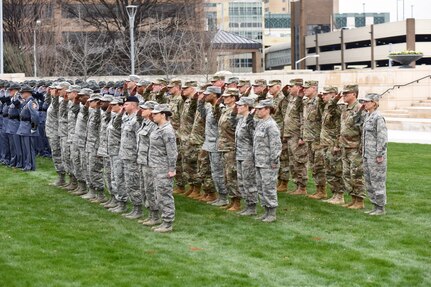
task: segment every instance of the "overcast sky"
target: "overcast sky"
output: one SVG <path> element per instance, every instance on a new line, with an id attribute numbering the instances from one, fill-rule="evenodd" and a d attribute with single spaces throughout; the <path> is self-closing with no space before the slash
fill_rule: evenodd
<path id="1" fill-rule="evenodd" d="M 431 19 L 431 0 L 339 0 L 339 9 L 340 13 L 346 13 L 350 12 L 357 13 L 362 13 L 364 8 L 363 3 L 365 3 L 365 12 L 389 12 L 391 21 L 397 21 L 397 4 L 398 6 L 398 19 L 402 21 L 403 13 L 403 1 L 404 3 L 404 14 L 405 18 L 411 18 L 412 4 L 413 6 L 413 14 L 414 18 L 421 19 Z"/>

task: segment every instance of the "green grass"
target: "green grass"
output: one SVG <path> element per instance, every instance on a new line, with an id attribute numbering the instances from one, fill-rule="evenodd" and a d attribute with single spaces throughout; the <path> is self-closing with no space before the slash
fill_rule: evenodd
<path id="1" fill-rule="evenodd" d="M 46 159 L 38 159 L 38 171 L 27 173 L 0 166 L 0 286 L 431 286 L 431 280 L 431 173 L 431 145 L 389 144 L 389 152 L 387 216 L 371 217 L 359 212 L 304 198 L 280 195 L 279 200 L 278 221 L 273 224 L 264 224 L 251 218 L 243 218 L 219 209 L 181 197 L 176 197 L 177 216 L 174 233 L 168 234 L 156 234 L 134 221 L 109 213 L 100 206 L 71 195 L 60 189 L 47 185 L 55 179 L 52 163 Z M 314 190 L 310 181 L 310 190 Z"/>

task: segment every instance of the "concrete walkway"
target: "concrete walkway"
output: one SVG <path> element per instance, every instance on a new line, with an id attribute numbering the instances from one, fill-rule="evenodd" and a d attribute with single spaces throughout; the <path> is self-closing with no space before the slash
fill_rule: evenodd
<path id="1" fill-rule="evenodd" d="M 431 132 L 408 131 L 402 130 L 388 130 L 388 141 L 390 142 L 403 143 L 412 143 L 427 144 L 431 144 Z"/>

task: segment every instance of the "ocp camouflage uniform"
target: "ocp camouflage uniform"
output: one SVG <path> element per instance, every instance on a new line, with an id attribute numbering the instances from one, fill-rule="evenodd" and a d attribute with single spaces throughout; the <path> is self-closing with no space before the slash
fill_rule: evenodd
<path id="1" fill-rule="evenodd" d="M 168 98 L 165 93 L 165 92 L 162 91 L 156 92 L 151 91 L 148 98 L 149 101 L 155 101 L 159 103 L 159 104 L 166 103 L 167 103 L 169 99 Z"/>
<path id="2" fill-rule="evenodd" d="M 59 174 L 64 174 L 65 171 L 64 168 L 61 157 L 61 151 L 60 138 L 58 134 L 59 109 L 59 105 L 60 105 L 58 96 L 51 96 L 51 103 L 48 108 L 47 112 L 46 127 L 46 133 L 51 149 L 52 158 L 56 172 Z"/>
<path id="3" fill-rule="evenodd" d="M 89 174 L 90 185 L 89 187 L 94 189 L 95 191 L 99 192 L 104 190 L 103 173 L 103 158 L 97 155 L 97 151 L 99 146 L 99 139 L 101 120 L 101 112 L 99 107 L 95 109 L 91 108 L 89 110 L 89 116 L 87 124 L 87 137 L 85 150 L 87 155 L 87 170 Z"/>
<path id="4" fill-rule="evenodd" d="M 149 165 L 152 170 L 155 191 L 159 201 L 162 213 L 162 219 L 164 223 L 172 223 L 175 218 L 175 206 L 173 194 L 173 178 L 168 177 L 168 173 L 176 171 L 177 153 L 178 155 L 176 143 L 175 132 L 170 122 L 167 122 L 161 126 L 159 126 L 150 134 Z"/>
<path id="5" fill-rule="evenodd" d="M 97 152 L 97 156 L 102 157 L 103 161 L 103 177 L 106 187 L 111 195 L 112 190 L 111 173 L 112 173 L 111 168 L 111 160 L 108 152 L 107 135 L 108 137 L 107 128 L 111 118 L 111 112 L 101 110 L 101 118 L 99 134 L 99 146 Z"/>
<path id="6" fill-rule="evenodd" d="M 338 142 L 340 133 L 340 123 L 341 111 L 338 106 L 337 101 L 330 99 L 324 108 L 322 116 L 322 126 L 320 136 L 320 143 L 323 149 L 325 156 L 325 171 L 326 179 L 330 187 L 333 194 L 343 192 L 344 188 L 343 187 L 342 175 L 343 171 L 341 156 L 341 149 Z"/>
<path id="7" fill-rule="evenodd" d="M 386 204 L 386 183 L 387 161 L 387 130 L 385 120 L 381 114 L 377 111 L 371 113 L 367 113 L 362 129 L 362 154 L 364 162 L 364 167 L 365 183 L 370 200 L 373 204 L 383 208 Z M 376 157 L 383 157 L 384 159 L 382 163 L 376 163 Z"/>
<path id="8" fill-rule="evenodd" d="M 317 191 L 320 192 L 326 193 L 325 189 L 326 187 L 325 166 L 324 153 L 320 143 L 320 137 L 322 122 L 321 112 L 322 102 L 317 96 L 317 95 L 310 99 L 304 98 L 303 102 L 304 108 L 304 121 L 301 138 L 305 141 L 308 149 L 308 161 L 311 168 Z"/>
<path id="9" fill-rule="evenodd" d="M 284 117 L 286 113 L 290 97 L 292 97 L 289 94 L 285 95 L 281 90 L 274 98 L 274 102 L 275 112 L 273 118 L 276 122 L 280 130 L 281 135 L 282 147 L 282 152 L 280 158 L 280 167 L 278 177 L 278 179 L 285 182 L 289 181 L 289 163 L 288 142 L 287 137 L 283 137 L 284 125 Z"/>
<path id="10" fill-rule="evenodd" d="M 127 201 L 127 196 L 124 191 L 124 167 L 123 162 L 119 154 L 121 139 L 121 126 L 122 122 L 121 119 L 123 114 L 118 114 L 111 111 L 111 118 L 107 126 L 107 143 L 108 155 L 110 156 L 111 168 L 111 193 L 117 201 Z"/>
<path id="11" fill-rule="evenodd" d="M 361 127 L 356 125 L 355 121 L 355 117 L 361 106 L 357 100 L 349 106 L 345 105 L 342 108 L 341 120 L 340 137 L 339 142 L 342 149 L 343 173 L 343 178 L 344 186 L 350 195 L 361 198 L 365 198 L 364 182 L 363 175 L 363 162 L 361 152 Z"/>
<path id="12" fill-rule="evenodd" d="M 150 134 L 158 127 L 155 123 L 148 119 L 144 119 L 140 128 L 137 133 L 137 139 L 138 153 L 137 162 L 139 165 L 141 173 L 140 188 L 143 197 L 148 205 L 147 207 L 152 211 L 158 211 L 160 207 L 159 197 L 157 197 L 155 192 L 154 185 L 154 180 L 153 176 L 152 169 L 149 165 Z"/>
<path id="13" fill-rule="evenodd" d="M 306 167 L 307 159 L 307 147 L 305 144 L 299 145 L 298 143 L 300 139 L 303 122 L 303 107 L 302 98 L 298 96 L 292 96 L 289 100 L 284 120 L 283 131 L 283 137 L 287 139 L 289 159 L 289 169 L 292 175 L 292 177 L 298 188 L 305 188 L 308 180 Z"/>

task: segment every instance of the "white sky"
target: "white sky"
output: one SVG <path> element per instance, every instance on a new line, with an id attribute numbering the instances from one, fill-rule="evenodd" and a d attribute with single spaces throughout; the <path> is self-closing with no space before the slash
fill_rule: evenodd
<path id="1" fill-rule="evenodd" d="M 391 21 L 397 21 L 397 5 L 398 7 L 398 19 L 401 20 L 403 19 L 403 1 L 404 3 L 404 14 L 405 18 L 411 18 L 412 12 L 412 4 L 413 6 L 413 17 L 419 19 L 431 19 L 431 0 L 339 0 L 339 13 L 362 13 L 364 9 L 363 3 L 365 3 L 365 12 L 389 12 Z"/>

